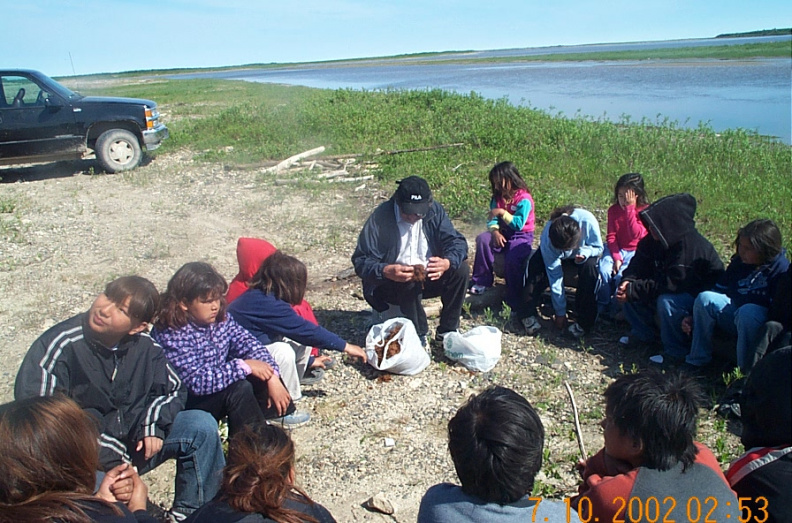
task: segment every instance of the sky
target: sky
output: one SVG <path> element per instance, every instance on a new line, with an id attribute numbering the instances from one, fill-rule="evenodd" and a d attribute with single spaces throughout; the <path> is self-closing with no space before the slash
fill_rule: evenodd
<path id="1" fill-rule="evenodd" d="M 31 68 L 56 76 L 157 69 L 230 66 L 257 63 L 283 63 L 331 60 L 438 51 L 479 50 L 714 37 L 723 34 L 792 26 L 792 3 L 788 0 L 437 0 L 198 0 L 26 0 L 3 3 L 0 21 L 0 68 Z"/>

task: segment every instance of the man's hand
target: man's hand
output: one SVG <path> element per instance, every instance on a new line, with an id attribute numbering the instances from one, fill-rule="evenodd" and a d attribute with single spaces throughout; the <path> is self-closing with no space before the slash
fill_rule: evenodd
<path id="1" fill-rule="evenodd" d="M 150 459 L 157 453 L 161 450 L 163 444 L 163 440 L 157 437 L 153 436 L 145 437 L 137 443 L 136 449 L 137 453 L 143 449 L 145 451 L 144 454 L 146 460 Z"/>
<path id="2" fill-rule="evenodd" d="M 580 264 L 584 262 L 586 259 L 586 257 L 584 255 L 580 254 L 576 254 L 574 260 L 576 264 Z"/>
<path id="3" fill-rule="evenodd" d="M 500 231 L 496 229 L 492 231 L 491 235 L 491 239 L 490 246 L 497 248 L 503 248 L 506 244 L 506 239 Z"/>
<path id="4" fill-rule="evenodd" d="M 269 395 L 267 407 L 275 406 L 279 416 L 283 416 L 285 415 L 291 401 L 290 394 L 278 378 L 267 380 Z"/>
<path id="5" fill-rule="evenodd" d="M 450 267 L 450 262 L 448 259 L 437 257 L 430 257 L 427 266 L 426 270 L 428 279 L 433 280 L 438 280 Z"/>
<path id="6" fill-rule="evenodd" d="M 384 266 L 383 270 L 383 276 L 387 279 L 401 283 L 405 283 L 411 281 L 413 278 L 414 272 L 414 268 L 410 266 L 398 264 L 392 264 Z"/>
<path id="7" fill-rule="evenodd" d="M 137 473 L 132 465 L 127 463 L 123 463 L 106 472 L 98 489 L 96 496 L 111 503 L 119 502 L 128 503 L 132 497 L 134 489 L 134 483 L 133 476 L 137 476 Z"/>
<path id="8" fill-rule="evenodd" d="M 619 285 L 616 291 L 615 295 L 616 301 L 623 304 L 628 301 L 628 288 L 631 282 L 629 281 L 622 281 Z"/>
<path id="9" fill-rule="evenodd" d="M 267 363 L 259 360 L 253 359 L 244 360 L 251 370 L 251 376 L 264 381 L 270 380 L 275 374 L 274 369 Z"/>
<path id="10" fill-rule="evenodd" d="M 359 346 L 350 343 L 346 343 L 346 345 L 343 351 L 345 353 L 352 357 L 356 358 L 360 358 L 364 362 L 366 362 L 367 358 L 366 352 Z"/>

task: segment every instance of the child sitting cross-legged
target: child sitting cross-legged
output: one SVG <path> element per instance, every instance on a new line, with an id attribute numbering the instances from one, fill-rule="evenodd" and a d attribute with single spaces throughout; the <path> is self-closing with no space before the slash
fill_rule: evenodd
<path id="1" fill-rule="evenodd" d="M 639 509 L 649 516 L 658 511 L 669 520 L 684 521 L 688 512 L 698 507 L 714 521 L 736 521 L 740 516 L 736 496 L 731 490 L 714 455 L 703 445 L 695 441 L 700 391 L 694 378 L 675 371 L 664 374 L 659 371 L 651 370 L 620 376 L 605 391 L 606 408 L 605 419 L 601 422 L 604 432 L 604 448 L 586 461 L 578 464 L 583 479 L 578 495 L 571 501 L 582 520 L 610 521 L 635 519 Z"/>

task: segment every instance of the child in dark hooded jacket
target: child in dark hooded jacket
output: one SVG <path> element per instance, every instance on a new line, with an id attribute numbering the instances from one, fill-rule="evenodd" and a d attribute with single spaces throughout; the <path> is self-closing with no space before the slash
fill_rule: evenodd
<path id="1" fill-rule="evenodd" d="M 655 311 L 660 319 L 660 336 L 664 349 L 664 357 L 680 363 L 689 351 L 689 337 L 680 328 L 682 320 L 691 314 L 696 296 L 701 292 L 712 288 L 724 272 L 723 264 L 711 243 L 698 232 L 695 226 L 696 200 L 690 194 L 682 193 L 664 197 L 640 212 L 639 216 L 649 232 L 638 244 L 635 255 L 625 273 L 616 293 L 617 301 L 624 304 L 625 316 L 631 326 L 630 338 L 620 340 L 630 345 L 651 342 L 655 340 L 654 317 Z M 654 362 L 663 362 L 662 357 L 653 357 Z"/>

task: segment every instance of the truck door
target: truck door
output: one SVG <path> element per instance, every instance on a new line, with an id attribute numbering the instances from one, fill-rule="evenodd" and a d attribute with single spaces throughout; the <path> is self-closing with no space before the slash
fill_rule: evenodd
<path id="1" fill-rule="evenodd" d="M 32 77 L 19 73 L 0 76 L 0 162 L 7 162 L 15 158 L 27 161 L 58 159 L 69 157 L 79 158 L 84 148 L 84 138 L 75 132 L 75 119 L 69 102 L 35 81 Z"/>

